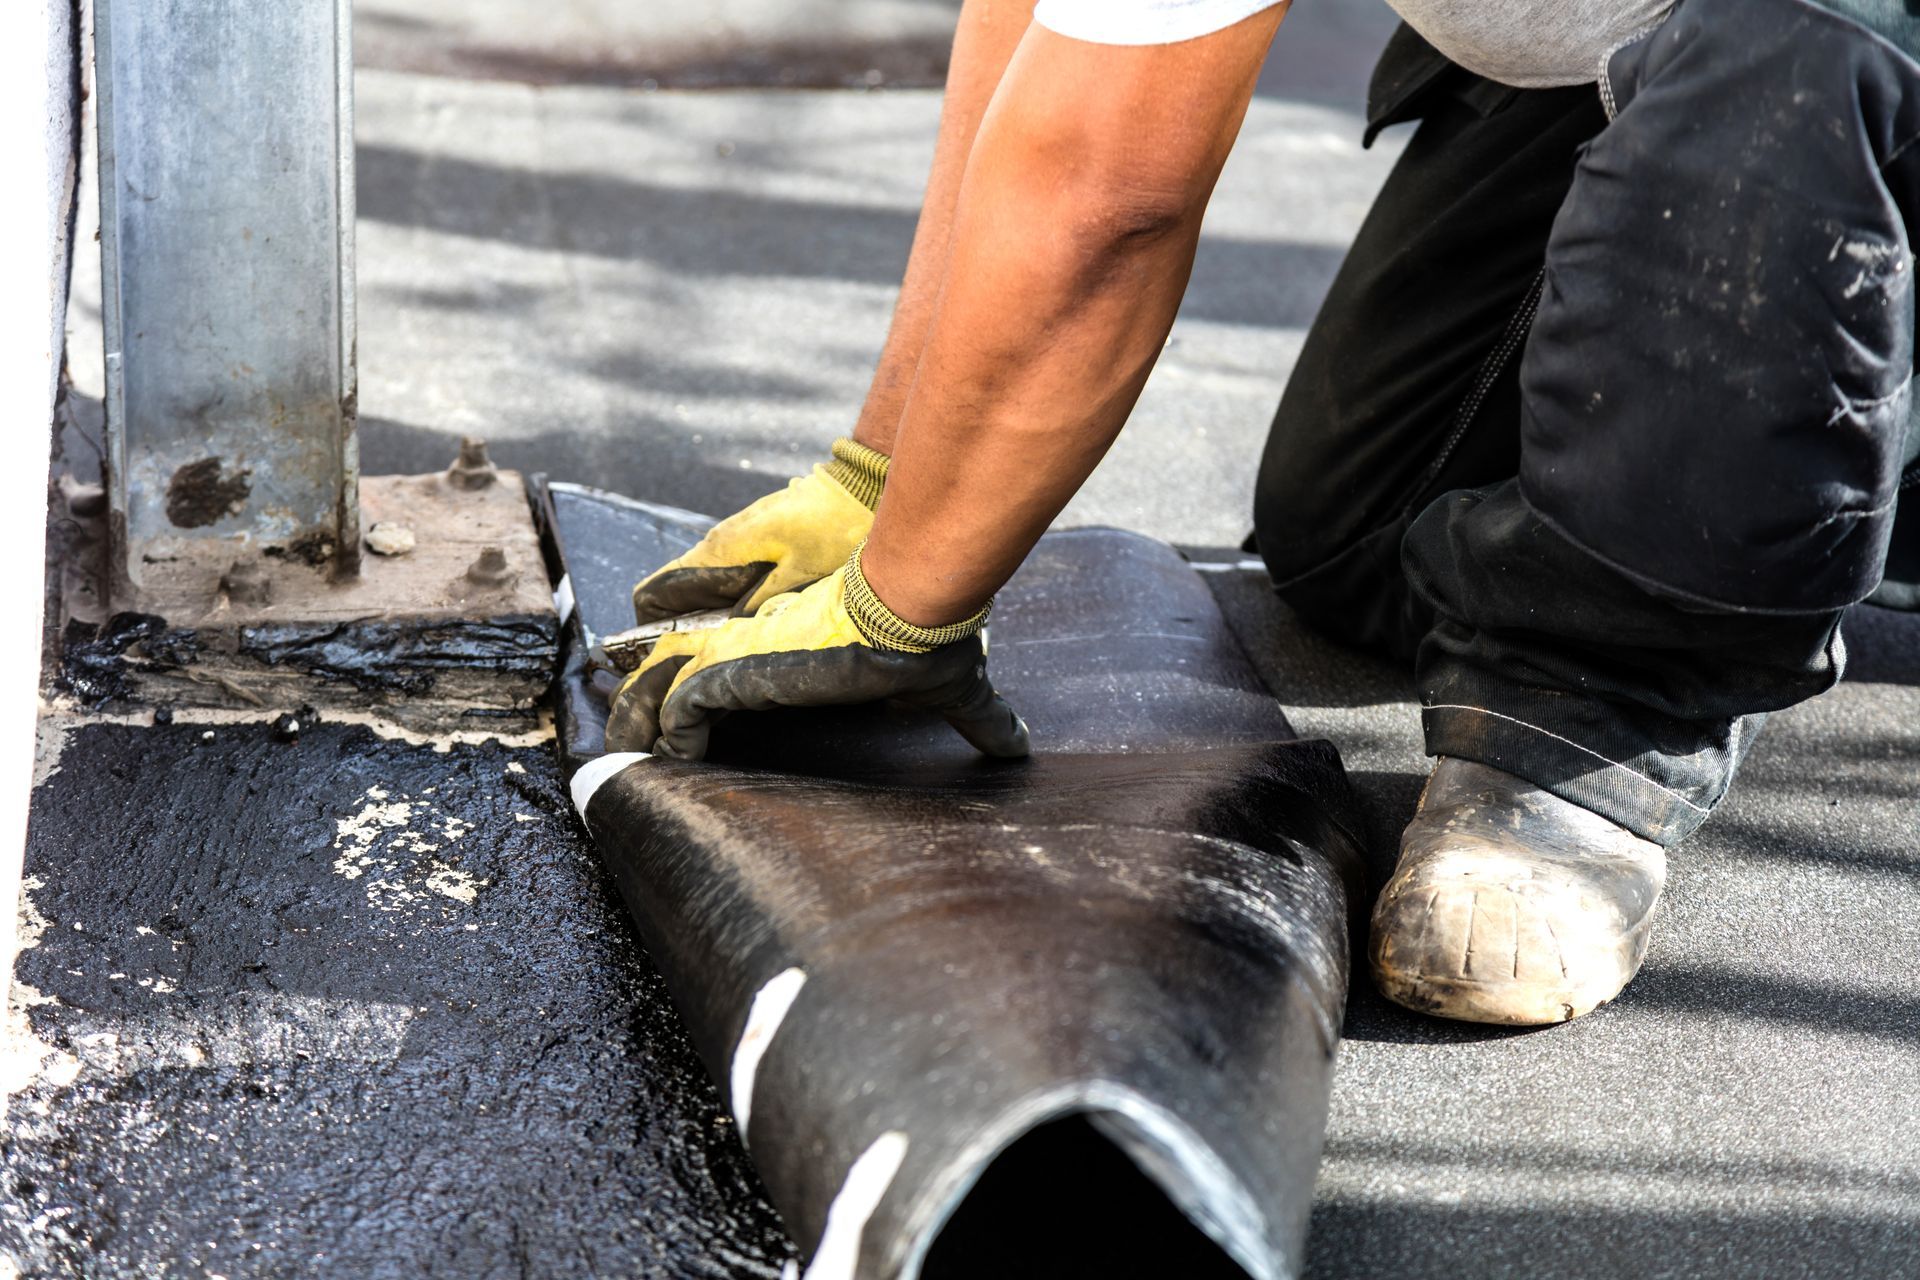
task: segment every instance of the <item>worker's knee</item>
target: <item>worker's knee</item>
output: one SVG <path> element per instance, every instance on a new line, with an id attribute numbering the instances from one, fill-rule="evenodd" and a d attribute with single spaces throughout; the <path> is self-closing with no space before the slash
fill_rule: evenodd
<path id="1" fill-rule="evenodd" d="M 1254 523 L 1257 546 L 1280 598 L 1305 622 L 1336 640 L 1403 658 L 1410 657 L 1424 628 L 1420 608 L 1408 591 L 1399 551 L 1407 520 L 1395 496 L 1343 486 L 1324 468 L 1314 465 L 1311 450 L 1288 447 L 1298 436 L 1288 426 L 1284 404 L 1256 485 Z"/>
<path id="2" fill-rule="evenodd" d="M 1254 493 L 1253 522 L 1257 547 L 1272 579 L 1279 585 L 1309 574 L 1330 561 L 1367 530 L 1351 496 L 1343 497 L 1322 468 L 1317 467 L 1310 443 L 1315 433 L 1313 425 L 1290 420 L 1290 405 L 1283 401 L 1263 455 Z"/>
<path id="3" fill-rule="evenodd" d="M 1547 285 L 1523 363 L 1522 489 L 1533 510 L 1590 553 L 1655 587 L 1734 609 L 1816 611 L 1841 607 L 1872 592 L 1884 559 L 1908 410 L 1913 343 L 1911 258 L 1895 139 L 1920 131 L 1920 71 L 1858 28 L 1799 0 L 1761 0 L 1781 21 L 1758 23 L 1746 0 L 1689 0 L 1668 24 L 1609 67 L 1619 114 L 1585 154 L 1548 248 Z M 1900 76 L 1910 94 L 1889 91 Z"/>

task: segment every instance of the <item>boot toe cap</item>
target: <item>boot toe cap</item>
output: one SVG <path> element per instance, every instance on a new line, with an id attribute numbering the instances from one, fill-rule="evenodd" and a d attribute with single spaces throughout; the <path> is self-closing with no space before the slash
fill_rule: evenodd
<path id="1" fill-rule="evenodd" d="M 1632 977 L 1643 954 L 1657 886 L 1642 890 L 1632 882 L 1651 879 L 1629 867 L 1568 864 L 1493 850 L 1441 854 L 1401 871 L 1382 894 L 1373 916 L 1371 966 L 1384 995 L 1405 1006 L 1455 1019 L 1514 1025 L 1533 1025 L 1569 1020 L 1610 1000 Z"/>

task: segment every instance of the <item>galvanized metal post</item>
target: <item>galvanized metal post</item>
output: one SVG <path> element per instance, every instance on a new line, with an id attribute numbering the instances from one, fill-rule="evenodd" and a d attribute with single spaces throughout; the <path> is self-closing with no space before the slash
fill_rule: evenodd
<path id="1" fill-rule="evenodd" d="M 353 246 L 351 0 L 97 0 L 97 49 L 107 421 L 117 603 L 163 612 L 203 604 L 233 561 L 262 553 L 314 566 L 331 576 L 357 571 L 359 554 Z"/>
<path id="2" fill-rule="evenodd" d="M 494 470 L 476 441 L 447 473 L 360 478 L 356 438 L 351 0 L 95 0 L 107 424 L 109 583 L 88 602 L 165 618 L 164 631 L 142 618 L 104 627 L 93 639 L 127 658 L 130 695 L 170 705 L 383 707 L 412 714 L 529 714 L 546 691 L 556 662 L 557 620 L 536 530 L 517 475 Z M 371 525 L 385 525 L 360 561 L 362 504 Z"/>

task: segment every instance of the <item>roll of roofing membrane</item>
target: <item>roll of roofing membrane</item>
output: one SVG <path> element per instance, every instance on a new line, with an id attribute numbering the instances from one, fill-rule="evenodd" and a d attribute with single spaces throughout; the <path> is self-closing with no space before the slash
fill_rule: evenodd
<path id="1" fill-rule="evenodd" d="M 1000 597 L 989 639 L 994 680 L 1032 727 L 1035 757 L 1014 763 L 984 760 L 937 720 L 884 707 L 734 716 L 716 729 L 707 763 L 600 754 L 605 705 L 584 660 L 593 639 L 627 627 L 630 584 L 699 538 L 702 518 L 558 483 L 536 492 L 573 608 L 559 724 L 575 800 L 783 1218 L 809 1259 L 809 1280 L 1028 1276 L 1297 1276 L 1348 978 L 1347 921 L 1359 902 L 1361 857 L 1352 797 L 1332 746 L 1298 739 L 1248 664 L 1199 576 L 1169 546 L 1112 529 L 1050 533 Z"/>

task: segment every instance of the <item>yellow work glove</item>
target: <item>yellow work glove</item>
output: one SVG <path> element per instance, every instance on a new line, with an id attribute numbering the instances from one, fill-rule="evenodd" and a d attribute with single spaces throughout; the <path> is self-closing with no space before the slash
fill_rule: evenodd
<path id="1" fill-rule="evenodd" d="M 609 751 L 640 751 L 694 761 L 705 754 L 712 725 L 730 711 L 851 704 L 890 699 L 938 713 L 979 751 L 1004 758 L 1028 755 L 1027 727 L 990 684 L 980 635 L 988 610 L 953 626 L 925 629 L 901 620 L 874 596 L 861 573 L 857 547 L 840 572 L 771 602 L 753 616 L 734 618 L 710 630 L 667 634 L 615 693 L 605 735 Z"/>
<path id="2" fill-rule="evenodd" d="M 837 572 L 869 531 L 886 476 L 889 457 L 846 438 L 833 442 L 833 460 L 715 525 L 695 547 L 639 583 L 632 592 L 636 623 L 642 625 L 696 611 L 728 608 L 741 615 L 755 613 L 766 601 Z"/>

